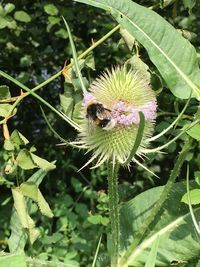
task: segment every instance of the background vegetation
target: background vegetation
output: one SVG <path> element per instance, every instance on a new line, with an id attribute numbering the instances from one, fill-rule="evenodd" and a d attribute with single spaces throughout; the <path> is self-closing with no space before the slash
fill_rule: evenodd
<path id="1" fill-rule="evenodd" d="M 98 258 L 97 266 L 106 266 L 108 259 L 106 244 L 106 234 L 109 230 L 107 186 L 106 170 L 104 166 L 91 171 L 88 166 L 80 172 L 76 171 L 87 162 L 88 156 L 81 152 L 65 146 L 56 146 L 60 141 L 48 128 L 40 110 L 40 103 L 31 96 L 27 96 L 18 107 L 17 114 L 7 122 L 10 134 L 16 129 L 30 141 L 25 147 L 50 162 L 56 161 L 55 166 L 44 178 L 40 186 L 40 190 L 51 208 L 54 215 L 52 219 L 42 216 L 37 210 L 36 204 L 31 206 L 30 214 L 40 232 L 40 238 L 32 245 L 27 243 L 25 249 L 27 255 L 31 257 L 37 257 L 37 267 L 42 262 L 48 260 L 54 262 L 59 261 L 72 266 L 90 266 L 93 260 L 97 245 L 102 234 L 102 242 Z M 78 53 L 85 51 L 91 44 L 102 37 L 116 25 L 116 21 L 102 10 L 70 1 L 8 1 L 2 0 L 0 6 L 0 69 L 28 86 L 31 89 L 63 68 L 65 60 L 69 63 L 72 56 L 67 32 L 61 17 L 62 15 L 69 24 Z M 155 178 L 152 174 L 133 164 L 129 170 L 122 168 L 119 174 L 119 193 L 121 202 L 129 200 L 147 189 L 165 184 L 179 152 L 187 136 L 183 135 L 180 139 L 169 146 L 165 154 L 152 154 L 144 164 L 161 179 Z M 200 2 L 193 0 L 154 0 L 150 1 L 138 0 L 137 3 L 146 7 L 151 7 L 181 32 L 195 47 L 199 58 L 200 42 L 199 32 L 200 24 Z M 13 200 L 10 187 L 24 181 L 33 174 L 35 170 L 19 170 L 5 173 L 9 151 L 3 148 L 4 138 L 2 134 L 0 138 L 1 145 L 0 158 L 0 210 L 0 250 L 8 252 L 8 241 L 11 235 L 12 225 L 10 221 L 12 213 Z M 116 32 L 90 54 L 84 62 L 84 74 L 89 79 L 89 83 L 103 70 L 117 64 L 122 64 L 135 53 L 135 48 L 130 49 L 120 33 Z M 172 94 L 148 57 L 146 52 L 142 46 L 137 44 L 141 59 L 151 67 L 153 89 L 160 92 L 158 96 L 158 115 L 154 132 L 159 133 L 169 125 L 179 113 L 186 101 L 177 98 Z M 43 98 L 57 108 L 63 110 L 68 104 L 68 94 L 69 86 L 65 82 L 64 77 L 60 76 L 52 82 L 38 91 Z M 47 108 L 44 108 L 46 115 L 53 126 L 64 139 L 74 139 L 76 135 L 75 131 Z M 192 160 L 190 166 L 192 173 L 198 171 L 200 167 L 199 143 L 194 140 L 191 145 L 193 149 L 187 154 L 187 161 Z M 179 127 L 190 121 L 197 108 L 197 100 L 191 99 L 191 106 L 187 110 Z M 20 88 L 0 76 L 0 84 L 9 86 L 12 97 L 20 95 Z M 175 128 L 166 135 L 155 142 L 151 147 L 161 145 L 178 134 L 180 130 Z M 187 174 L 184 167 L 178 181 L 184 180 Z"/>

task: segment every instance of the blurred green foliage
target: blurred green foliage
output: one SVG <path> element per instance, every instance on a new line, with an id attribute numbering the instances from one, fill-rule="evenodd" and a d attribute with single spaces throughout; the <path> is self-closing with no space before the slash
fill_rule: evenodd
<path id="1" fill-rule="evenodd" d="M 41 185 L 41 190 L 49 204 L 54 215 L 53 219 L 44 218 L 38 213 L 36 204 L 32 205 L 29 213 L 36 223 L 40 231 L 40 238 L 32 245 L 26 245 L 26 254 L 44 261 L 59 261 L 76 266 L 87 266 L 91 265 L 100 236 L 102 235 L 102 240 L 97 266 L 106 266 L 109 261 L 105 245 L 106 234 L 109 229 L 106 171 L 104 166 L 91 171 L 87 168 L 80 172 L 76 172 L 87 160 L 88 156 L 80 152 L 64 146 L 56 146 L 59 142 L 48 128 L 41 114 L 39 105 L 30 95 L 21 104 L 15 117 L 7 122 L 11 133 L 15 128 L 31 141 L 31 145 L 21 143 L 19 147 L 10 148 L 8 143 L 0 152 L 0 183 L 1 187 L 0 202 L 1 207 L 0 226 L 0 246 L 2 250 L 8 251 L 8 239 L 10 235 L 9 220 L 13 203 L 10 193 L 10 187 L 24 181 L 35 172 L 28 166 L 27 170 L 22 165 L 17 169 L 11 158 L 22 150 L 31 155 L 37 147 L 37 154 L 51 162 L 56 160 L 56 168 L 47 175 Z M 62 21 L 61 16 L 65 17 L 69 24 L 77 50 L 79 54 L 88 48 L 92 42 L 99 39 L 116 25 L 110 16 L 103 11 L 71 1 L 27 1 L 17 0 L 12 2 L 3 0 L 0 5 L 0 68 L 31 88 L 37 85 L 61 69 L 65 61 L 70 62 L 71 52 L 67 32 Z M 174 158 L 186 137 L 184 135 L 178 142 L 170 145 L 167 155 L 159 154 L 150 156 L 146 165 L 162 179 L 157 180 L 140 167 L 131 166 L 130 170 L 120 169 L 119 186 L 120 201 L 127 201 L 146 189 L 156 185 L 164 184 L 174 163 Z M 138 0 L 137 3 L 147 7 L 153 6 L 155 10 L 177 28 L 187 38 L 191 41 L 200 56 L 200 38 L 198 34 L 200 25 L 200 1 L 190 0 Z M 136 51 L 131 51 L 119 33 L 115 33 L 89 55 L 87 64 L 83 72 L 90 82 L 103 70 L 117 64 L 123 64 Z M 158 97 L 159 108 L 155 132 L 159 133 L 169 125 L 184 106 L 185 101 L 176 98 L 172 95 L 148 58 L 143 48 L 138 43 L 138 48 L 142 59 L 149 65 L 152 73 L 153 89 L 162 91 Z M 60 77 L 39 91 L 40 95 L 55 106 L 59 107 L 59 94 L 62 105 L 66 108 L 70 104 L 66 98 L 71 92 L 63 77 Z M 65 139 L 74 139 L 75 133 L 72 129 L 57 118 L 50 111 L 45 109 L 47 116 L 51 123 Z M 199 144 L 193 140 L 193 149 L 189 157 L 194 159 L 191 166 L 192 170 L 200 170 L 200 163 Z M 197 109 L 196 100 L 191 100 L 192 105 L 187 110 L 181 126 L 188 123 Z M 10 87 L 11 96 L 18 96 L 21 90 L 0 77 L 0 83 Z M 179 127 L 158 140 L 156 146 L 163 143 L 180 132 Z M 8 92 L 4 86 L 0 93 L 4 91 L 4 97 Z M 3 147 L 3 140 L 1 136 L 0 141 Z M 7 166 L 9 158 L 11 165 Z M 5 174 L 5 168 L 10 170 Z M 77 104 L 79 99 L 77 93 Z"/>

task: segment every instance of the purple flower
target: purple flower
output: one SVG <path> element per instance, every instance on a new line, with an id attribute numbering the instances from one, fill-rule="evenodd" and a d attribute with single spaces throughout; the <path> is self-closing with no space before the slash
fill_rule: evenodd
<path id="1" fill-rule="evenodd" d="M 112 116 L 116 121 L 119 124 L 127 125 L 138 124 L 140 123 L 139 112 L 139 111 L 143 112 L 144 116 L 145 116 L 145 120 L 154 120 L 156 117 L 156 109 L 157 105 L 155 100 L 153 101 L 147 102 L 147 103 L 137 107 L 134 107 L 134 106 L 130 104 L 126 104 L 125 102 L 121 101 L 118 102 L 113 105 L 112 112 L 111 111 Z"/>

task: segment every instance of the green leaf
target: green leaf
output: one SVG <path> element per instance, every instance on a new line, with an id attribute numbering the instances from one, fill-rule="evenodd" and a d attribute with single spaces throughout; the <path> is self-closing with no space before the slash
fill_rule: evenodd
<path id="1" fill-rule="evenodd" d="M 50 16 L 49 15 L 48 20 L 52 25 L 58 24 L 59 23 L 61 19 L 58 17 Z"/>
<path id="2" fill-rule="evenodd" d="M 31 154 L 27 149 L 24 149 L 20 151 L 16 159 L 17 163 L 19 167 L 25 170 L 33 169 L 38 167 L 36 163 L 33 160 Z"/>
<path id="3" fill-rule="evenodd" d="M 88 217 L 88 221 L 92 224 L 101 224 L 102 216 L 100 215 L 92 215 Z"/>
<path id="4" fill-rule="evenodd" d="M 32 182 L 36 184 L 38 187 L 46 175 L 49 170 L 45 171 L 47 170 L 45 170 L 39 169 L 41 170 L 37 170 L 27 181 L 28 182 Z"/>
<path id="5" fill-rule="evenodd" d="M 150 252 L 148 256 L 148 258 L 146 262 L 145 267 L 155 267 L 157 254 L 159 242 L 159 237 L 158 237 L 153 244 L 153 245 Z"/>
<path id="6" fill-rule="evenodd" d="M 187 8 L 190 10 L 195 6 L 196 2 L 196 0 L 183 0 L 183 3 L 186 9 Z"/>
<path id="7" fill-rule="evenodd" d="M 10 90 L 9 92 L 9 87 L 5 85 L 1 85 L 0 88 L 0 99 L 6 99 L 11 97 Z"/>
<path id="8" fill-rule="evenodd" d="M 29 223 L 27 218 L 28 214 L 27 211 L 26 204 L 22 191 L 17 187 L 12 189 L 12 193 L 14 201 L 14 206 L 19 216 L 20 220 L 21 223 L 23 228 L 29 228 Z"/>
<path id="9" fill-rule="evenodd" d="M 46 171 L 52 170 L 56 168 L 55 164 L 54 163 L 56 162 L 48 162 L 47 160 L 43 159 L 36 155 L 32 153 L 30 153 L 31 157 L 33 161 L 37 166 L 38 167 Z"/>
<path id="10" fill-rule="evenodd" d="M 30 142 L 26 139 L 27 138 L 23 136 L 19 131 L 15 129 L 12 133 L 10 139 L 10 140 L 15 147 L 19 148 L 20 145 L 25 145 L 29 143 Z"/>
<path id="11" fill-rule="evenodd" d="M 48 171 L 54 169 L 56 167 L 54 163 L 51 163 L 46 160 L 41 158 L 38 156 L 30 152 L 26 149 L 21 149 L 16 159 L 18 166 L 25 170 L 36 168 L 40 168 L 46 171 Z"/>
<path id="12" fill-rule="evenodd" d="M 14 172 L 16 169 L 17 165 L 15 161 L 11 158 L 7 161 L 7 162 L 4 170 L 6 174 L 10 174 Z"/>
<path id="13" fill-rule="evenodd" d="M 35 228 L 35 224 L 31 217 L 29 215 L 27 209 L 26 201 L 25 201 L 23 193 L 21 189 L 22 188 L 17 187 L 12 189 L 12 192 L 14 200 L 14 206 L 16 210 L 20 220 L 22 227 L 28 229 L 29 233 L 29 238 L 32 245 L 37 238 L 38 238 L 39 234 L 39 233 L 38 229 Z"/>
<path id="14" fill-rule="evenodd" d="M 25 254 L 24 253 L 22 254 L 7 254 L 4 256 L 0 256 L 0 266 L 3 267 L 27 267 Z"/>
<path id="15" fill-rule="evenodd" d="M 107 225 L 109 224 L 109 219 L 106 217 L 102 217 L 101 220 L 101 224 L 106 226 Z"/>
<path id="16" fill-rule="evenodd" d="M 3 117 L 7 117 L 9 114 L 12 107 L 12 105 L 10 104 L 1 104 L 0 107 L 0 116 Z"/>
<path id="17" fill-rule="evenodd" d="M 0 6 L 0 15 L 2 18 L 5 14 L 4 8 L 3 7 L 1 3 Z"/>
<path id="18" fill-rule="evenodd" d="M 136 71 L 140 71 L 140 74 L 141 72 L 144 78 L 145 79 L 149 80 L 149 84 L 150 82 L 151 76 L 149 72 L 149 68 L 148 65 L 147 65 L 141 60 L 139 56 L 135 55 L 129 59 L 130 60 L 126 61 L 126 64 L 132 65 L 130 66 Z"/>
<path id="19" fill-rule="evenodd" d="M 6 13 L 7 14 L 11 13 L 15 8 L 15 5 L 11 3 L 9 3 L 5 5 L 4 9 Z"/>
<path id="20" fill-rule="evenodd" d="M 68 39 L 68 34 L 66 30 L 65 29 L 61 29 L 55 32 L 56 36 L 64 39 Z"/>
<path id="21" fill-rule="evenodd" d="M 74 100 L 71 95 L 69 95 L 61 94 L 60 97 L 60 104 L 65 114 L 71 118 L 72 116 L 74 105 Z"/>
<path id="22" fill-rule="evenodd" d="M 88 217 L 88 221 L 92 224 L 101 224 L 106 226 L 107 224 L 108 226 L 109 221 L 110 220 L 106 217 L 101 216 L 103 215 L 92 215 Z"/>
<path id="23" fill-rule="evenodd" d="M 198 141 L 200 141 L 200 124 L 198 124 L 196 125 L 189 130 L 187 132 L 188 136 L 189 134 L 190 136 Z M 185 127 L 183 128 L 185 128 L 190 125 L 188 124 L 187 124 L 183 126 Z"/>
<path id="24" fill-rule="evenodd" d="M 132 51 L 135 43 L 135 39 L 126 29 L 120 28 L 120 33 L 122 36 L 124 40 L 130 51 Z"/>
<path id="25" fill-rule="evenodd" d="M 11 218 L 10 222 L 10 226 L 11 234 L 8 241 L 9 250 L 11 253 L 22 252 L 24 251 L 24 248 L 28 237 L 27 233 L 22 226 L 17 212 L 15 209 L 13 209 Z"/>
<path id="26" fill-rule="evenodd" d="M 48 4 L 44 6 L 44 9 L 46 13 L 53 16 L 57 15 L 59 11 L 58 11 L 57 7 L 53 4 Z"/>
<path id="27" fill-rule="evenodd" d="M 48 217 L 52 218 L 53 216 L 53 214 L 48 204 L 42 195 L 38 187 L 35 183 L 31 182 L 25 182 L 20 185 L 20 188 L 24 196 L 26 196 L 34 200 L 37 204 L 42 214 Z"/>
<path id="28" fill-rule="evenodd" d="M 8 243 L 10 252 L 14 253 L 16 252 L 23 251 L 27 240 L 27 235 L 24 231 L 20 222 L 19 217 L 16 211 L 14 210 L 12 213 L 10 226 L 11 230 L 11 235 L 9 238 Z M 38 186 L 42 181 L 45 176 L 46 176 L 47 172 L 48 171 L 41 170 L 41 169 L 37 171 L 28 179 L 28 182 L 33 182 Z M 28 209 L 29 209 L 31 205 L 31 201 L 29 199 L 27 202 Z"/>
<path id="29" fill-rule="evenodd" d="M 85 62 L 84 62 L 86 66 L 87 66 L 93 70 L 95 70 L 95 62 L 93 53 L 92 53 L 88 54 L 88 55 L 85 60 Z M 80 65 L 80 62 L 79 63 Z"/>
<path id="30" fill-rule="evenodd" d="M 200 171 L 196 171 L 194 174 L 195 178 L 195 180 L 199 186 L 200 184 Z"/>
<path id="31" fill-rule="evenodd" d="M 51 236 L 45 236 L 42 241 L 43 241 L 43 244 L 47 245 L 56 243 L 61 240 L 63 239 L 63 235 L 58 232 L 55 233 Z"/>
<path id="32" fill-rule="evenodd" d="M 114 0 L 75 0 L 78 2 L 89 4 L 106 10 L 106 11 L 110 12 L 120 25 L 124 28 L 140 42 L 144 46 L 148 53 L 151 60 L 159 71 L 174 95 L 182 99 L 189 98 L 192 89 L 194 94 L 200 100 L 200 90 L 198 86 L 200 85 L 200 72 L 198 64 L 196 51 L 189 41 L 182 37 L 180 33 L 178 33 L 176 29 L 160 16 L 153 11 L 137 4 L 129 0 L 116 1 Z"/>
<path id="33" fill-rule="evenodd" d="M 4 145 L 5 146 L 3 146 L 5 150 L 12 151 L 15 149 L 15 148 L 11 141 L 6 139 L 5 138 Z"/>
<path id="34" fill-rule="evenodd" d="M 38 188 L 36 184 L 32 182 L 25 182 L 20 185 L 20 189 L 23 195 L 30 198 L 36 202 L 38 201 Z"/>
<path id="35" fill-rule="evenodd" d="M 22 55 L 24 56 L 20 58 L 20 66 L 23 67 L 27 67 L 31 66 L 33 62 L 32 59 L 31 55 Z"/>
<path id="36" fill-rule="evenodd" d="M 2 29 L 8 26 L 8 22 L 9 23 L 5 18 L 1 17 L 0 18 L 0 29 Z"/>
<path id="37" fill-rule="evenodd" d="M 10 29 L 16 29 L 17 28 L 17 24 L 15 20 L 14 19 L 10 21 L 9 20 L 7 27 Z M 8 45 L 8 44 L 7 43 L 7 45 Z M 16 49 L 17 49 L 17 48 L 16 47 Z"/>
<path id="38" fill-rule="evenodd" d="M 200 189 L 194 189 L 190 191 L 190 196 L 191 204 L 194 205 L 200 204 Z M 188 204 L 188 202 L 187 193 L 185 193 L 182 198 L 181 201 L 187 204 Z"/>
<path id="39" fill-rule="evenodd" d="M 72 116 L 74 121 L 79 124 L 80 123 L 82 122 L 82 119 L 80 115 L 82 110 L 82 101 L 79 101 L 79 102 L 75 104 L 73 112 L 73 116 Z"/>
<path id="40" fill-rule="evenodd" d="M 24 11 L 16 11 L 14 14 L 14 18 L 19 21 L 22 22 L 23 22 L 27 23 L 31 21 L 31 18 L 29 14 Z"/>
<path id="41" fill-rule="evenodd" d="M 168 197 L 158 215 L 154 219 L 148 230 L 148 234 L 143 237 L 139 245 L 132 253 L 130 261 L 127 263 L 133 266 L 144 266 L 145 263 L 148 257 L 151 246 L 158 236 L 160 236 L 159 246 L 157 254 L 156 266 L 169 266 L 172 261 L 182 262 L 186 261 L 186 262 L 194 260 L 199 258 L 200 244 L 196 237 L 195 230 L 192 223 L 190 213 L 188 207 L 181 202 L 182 195 L 186 192 L 186 185 L 184 181 L 180 183 L 175 183 L 171 189 Z M 122 250 L 127 250 L 135 235 L 140 229 L 143 223 L 148 217 L 157 201 L 162 193 L 163 187 L 161 186 L 146 191 L 137 196 L 123 206 L 120 213 L 121 225 L 121 246 Z M 200 215 L 200 208 L 195 208 L 194 212 L 198 219 Z M 191 182 L 190 187 L 194 189 L 196 186 L 195 182 Z M 128 266 L 124 264 L 120 267 Z"/>

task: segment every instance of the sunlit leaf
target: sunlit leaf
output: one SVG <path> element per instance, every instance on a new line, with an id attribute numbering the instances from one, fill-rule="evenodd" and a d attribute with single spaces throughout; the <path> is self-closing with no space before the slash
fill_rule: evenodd
<path id="1" fill-rule="evenodd" d="M 23 195 L 28 197 L 32 199 L 36 202 L 38 201 L 38 188 L 36 184 L 32 182 L 25 182 L 21 184 L 20 187 L 21 191 Z"/>
<path id="2" fill-rule="evenodd" d="M 200 171 L 197 171 L 194 173 L 195 176 L 195 180 L 199 186 L 200 184 Z"/>
<path id="3" fill-rule="evenodd" d="M 57 7 L 53 4 L 46 4 L 44 7 L 45 12 L 48 14 L 53 16 L 58 14 L 58 11 Z"/>
<path id="4" fill-rule="evenodd" d="M 0 266 L 3 267 L 27 267 L 25 254 L 24 253 L 22 254 L 7 254 L 3 256 L 0 257 Z"/>
<path id="5" fill-rule="evenodd" d="M 156 260 L 157 254 L 159 243 L 159 237 L 158 237 L 153 244 L 151 248 L 151 250 L 149 254 L 146 262 L 145 267 L 155 267 L 156 263 Z"/>
<path id="6" fill-rule="evenodd" d="M 46 171 L 52 170 L 56 168 L 55 164 L 51 162 L 49 162 L 46 160 L 32 153 L 30 153 L 31 157 L 33 161 L 37 166 L 38 167 Z"/>
<path id="7" fill-rule="evenodd" d="M 195 205 L 200 204 L 200 189 L 194 189 L 190 191 L 190 200 L 192 205 Z M 188 204 L 188 199 L 187 194 L 188 193 L 184 194 L 181 200 L 183 202 L 187 204 Z"/>
<path id="8" fill-rule="evenodd" d="M 22 226 L 17 212 L 14 208 L 12 211 L 12 214 L 10 222 L 10 228 L 11 232 L 10 236 L 8 240 L 9 251 L 12 253 L 20 252 L 24 251 L 24 249 L 26 242 L 28 238 L 28 234 Z"/>
<path id="9" fill-rule="evenodd" d="M 23 22 L 27 23 L 31 21 L 31 17 L 30 16 L 27 12 L 23 11 L 16 11 L 14 14 L 14 18 L 19 21 L 22 22 Z"/>
<path id="10" fill-rule="evenodd" d="M 135 38 L 125 29 L 121 28 L 120 30 L 120 34 L 121 34 L 124 40 L 130 51 L 132 51 L 135 43 Z"/>
<path id="11" fill-rule="evenodd" d="M 14 200 L 14 206 L 16 210 L 19 217 L 19 219 L 23 228 L 27 229 L 29 233 L 29 238 L 31 243 L 33 244 L 36 239 L 38 238 L 39 234 L 39 233 L 38 229 L 35 228 L 35 224 L 31 217 L 29 216 L 25 199 L 22 191 L 21 188 L 17 187 L 19 188 L 13 188 L 12 191 L 13 196 Z"/>
<path id="12" fill-rule="evenodd" d="M 18 188 L 13 188 L 12 191 L 12 193 L 14 201 L 14 206 L 19 216 L 20 220 L 21 223 L 23 228 L 29 228 L 29 223 L 27 217 L 28 216 L 27 211 L 26 203 L 23 195 L 20 189 Z"/>
<path id="13" fill-rule="evenodd" d="M 38 166 L 34 161 L 32 158 L 31 154 L 27 149 L 23 149 L 22 151 L 21 149 L 16 159 L 16 161 L 19 167 L 20 167 L 25 170 L 37 168 Z"/>
<path id="14" fill-rule="evenodd" d="M 159 71 L 174 95 L 180 98 L 189 98 L 192 89 L 194 94 L 200 100 L 200 72 L 198 64 L 196 51 L 192 45 L 171 25 L 163 18 L 153 11 L 137 4 L 130 0 L 114 1 L 116 0 L 77 0 L 75 1 L 88 4 L 107 10 L 116 19 L 118 23 L 132 35 L 144 46 L 148 53 L 151 60 Z"/>
<path id="15" fill-rule="evenodd" d="M 20 167 L 25 170 L 36 168 L 40 168 L 46 171 L 54 169 L 56 167 L 54 163 L 51 163 L 44 159 L 30 152 L 26 149 L 21 149 L 19 153 L 17 157 L 16 156 L 16 161 L 19 167 Z"/>
<path id="16" fill-rule="evenodd" d="M 16 169 L 17 165 L 15 161 L 11 158 L 7 160 L 7 162 L 4 170 L 6 174 L 10 174 L 14 172 Z"/>
<path id="17" fill-rule="evenodd" d="M 198 124 L 196 125 L 189 130 L 187 132 L 188 136 L 189 134 L 190 136 L 198 141 L 200 141 L 200 124 Z M 184 127 L 184 128 L 190 125 L 188 124 L 187 123 Z"/>
<path id="18" fill-rule="evenodd" d="M 50 16 L 49 15 L 48 20 L 52 25 L 58 24 L 59 23 L 61 19 L 58 17 Z"/>
<path id="19" fill-rule="evenodd" d="M 16 211 L 17 210 L 13 210 L 11 218 L 11 222 L 10 226 L 11 230 L 11 235 L 8 241 L 9 249 L 10 251 L 14 253 L 19 251 L 23 251 L 25 245 L 27 240 L 27 235 L 24 231 L 20 222 L 19 217 Z M 28 183 L 29 182 L 35 183 L 38 187 L 42 181 L 45 176 L 46 176 L 47 173 L 48 172 L 41 169 L 37 171 L 28 179 Z M 31 204 L 31 200 L 28 200 L 27 203 L 27 207 L 30 208 Z"/>
<path id="20" fill-rule="evenodd" d="M 11 140 L 12 144 L 18 148 L 20 145 L 25 145 L 29 143 L 29 142 L 26 137 L 23 136 L 19 131 L 15 129 L 12 133 L 11 136 Z"/>
<path id="21" fill-rule="evenodd" d="M 53 216 L 53 214 L 48 204 L 42 195 L 38 187 L 35 183 L 31 182 L 25 182 L 20 185 L 20 188 L 23 195 L 30 198 L 36 202 L 42 214 L 48 217 L 52 218 Z"/>
<path id="22" fill-rule="evenodd" d="M 196 237 L 195 230 L 192 223 L 190 213 L 188 207 L 181 202 L 182 195 L 186 192 L 186 185 L 183 181 L 179 183 L 175 183 L 172 188 L 168 197 L 159 213 L 156 217 L 148 230 L 148 232 L 142 239 L 140 245 L 131 253 L 128 263 L 132 266 L 144 266 L 149 254 L 151 246 L 158 236 L 160 236 L 159 244 L 156 261 L 156 266 L 169 266 L 170 263 L 174 261 L 183 262 L 194 261 L 199 258 L 200 244 Z M 135 197 L 135 198 L 128 202 L 122 207 L 121 214 L 121 249 L 126 250 L 134 238 L 134 236 L 148 217 L 152 209 L 155 205 L 161 194 L 163 187 L 157 187 L 148 190 Z M 198 219 L 200 215 L 200 207 L 193 210 Z M 197 187 L 195 183 L 191 183 L 189 188 L 193 188 Z"/>
<path id="23" fill-rule="evenodd" d="M 41 193 L 39 189 L 38 190 L 38 201 L 37 203 L 40 210 L 42 214 L 50 218 L 52 218 L 54 216 L 48 204 Z"/>
<path id="24" fill-rule="evenodd" d="M 4 9 L 6 13 L 7 14 L 11 13 L 15 8 L 15 5 L 12 3 L 7 3 L 4 8 Z"/>
<path id="25" fill-rule="evenodd" d="M 0 18 L 0 29 L 2 29 L 8 26 L 8 22 L 9 23 L 5 18 L 1 17 Z"/>
<path id="26" fill-rule="evenodd" d="M 0 116 L 3 117 L 7 117 L 10 113 L 10 109 L 11 111 L 12 105 L 10 104 L 0 104 Z"/>

